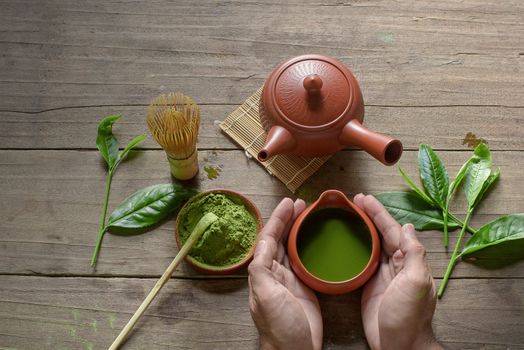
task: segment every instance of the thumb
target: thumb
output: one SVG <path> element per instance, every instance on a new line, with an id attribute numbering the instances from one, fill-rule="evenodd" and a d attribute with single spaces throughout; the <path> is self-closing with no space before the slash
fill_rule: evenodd
<path id="1" fill-rule="evenodd" d="M 257 244 L 253 259 L 248 268 L 249 278 L 249 282 L 252 288 L 255 289 L 262 287 L 268 283 L 268 281 L 272 279 L 271 269 L 273 262 L 273 255 L 270 248 L 268 244 L 265 240 L 260 240 Z"/>
<path id="2" fill-rule="evenodd" d="M 399 247 L 404 257 L 403 269 L 409 282 L 411 287 L 415 289 L 416 295 L 423 296 L 432 286 L 432 280 L 426 260 L 426 251 L 423 245 L 417 239 L 413 225 L 407 224 L 402 227 L 402 233 L 400 238 Z"/>
<path id="3" fill-rule="evenodd" d="M 273 259 L 273 255 L 269 246 L 268 245 L 267 241 L 262 239 L 258 242 L 254 254 L 253 262 L 249 265 L 261 266 L 269 269 L 272 267 Z"/>

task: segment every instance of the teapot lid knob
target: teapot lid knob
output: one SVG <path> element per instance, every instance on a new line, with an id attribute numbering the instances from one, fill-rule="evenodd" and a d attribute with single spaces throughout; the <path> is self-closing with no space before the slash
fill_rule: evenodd
<path id="1" fill-rule="evenodd" d="M 303 83 L 304 88 L 311 94 L 315 94 L 319 92 L 323 85 L 323 82 L 319 75 L 315 74 L 310 74 L 304 78 Z"/>

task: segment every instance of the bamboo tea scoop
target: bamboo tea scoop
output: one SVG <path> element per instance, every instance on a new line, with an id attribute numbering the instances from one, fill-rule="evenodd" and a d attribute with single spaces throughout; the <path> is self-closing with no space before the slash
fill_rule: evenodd
<path id="1" fill-rule="evenodd" d="M 207 228 L 209 226 L 219 218 L 214 213 L 206 213 L 199 221 L 193 230 L 189 237 L 176 256 L 139 307 L 110 347 L 109 350 L 113 350 L 118 349 L 129 333 L 133 328 L 139 319 L 164 285 L 169 279 L 172 274 L 181 261 L 186 256 L 193 246 Z"/>

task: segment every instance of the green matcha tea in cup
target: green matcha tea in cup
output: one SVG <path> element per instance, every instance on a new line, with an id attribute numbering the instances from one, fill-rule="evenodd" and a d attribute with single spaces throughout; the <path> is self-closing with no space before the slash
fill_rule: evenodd
<path id="1" fill-rule="evenodd" d="M 371 278 L 377 269 L 380 252 L 380 240 L 374 224 L 367 215 L 341 192 L 336 190 L 328 190 L 321 194 L 318 200 L 303 211 L 294 222 L 288 238 L 288 254 L 291 267 L 297 276 L 307 285 L 314 290 L 328 294 L 340 294 L 347 293 L 359 288 Z"/>
<path id="2" fill-rule="evenodd" d="M 186 256 L 186 261 L 193 267 L 199 271 L 211 274 L 226 274 L 231 273 L 245 266 L 252 258 L 258 234 L 262 226 L 261 215 L 253 202 L 246 197 L 234 191 L 220 189 L 203 192 L 197 195 L 187 202 L 179 213 L 176 221 L 175 236 L 178 247 L 182 247 L 198 222 L 205 214 L 211 212 L 219 218 L 208 227 Z"/>
<path id="3" fill-rule="evenodd" d="M 357 215 L 340 208 L 325 208 L 314 212 L 306 218 L 301 226 L 297 241 L 297 248 L 300 260 L 309 272 L 321 279 L 333 282 L 341 282 L 355 277 L 365 268 L 369 261 L 372 249 L 371 237 L 364 222 Z"/>

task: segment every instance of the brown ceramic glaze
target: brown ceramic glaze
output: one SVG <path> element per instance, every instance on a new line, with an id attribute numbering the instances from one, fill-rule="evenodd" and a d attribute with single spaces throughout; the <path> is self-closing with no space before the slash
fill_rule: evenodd
<path id="1" fill-rule="evenodd" d="M 259 106 L 259 111 L 263 126 L 268 133 L 265 144 L 258 155 L 259 161 L 264 161 L 277 154 L 292 154 L 308 156 L 321 156 L 331 154 L 347 146 L 362 148 L 384 164 L 391 165 L 397 162 L 402 153 L 402 145 L 399 140 L 370 131 L 363 126 L 364 106 L 362 95 L 357 81 L 348 68 L 341 62 L 333 58 L 320 55 L 303 55 L 291 59 L 277 66 L 265 82 Z"/>
<path id="2" fill-rule="evenodd" d="M 175 225 L 175 237 L 178 249 L 182 247 L 179 235 L 179 228 L 181 217 L 190 203 L 198 199 L 211 193 L 219 194 L 223 194 L 231 198 L 236 199 L 242 202 L 255 219 L 257 227 L 256 238 L 251 248 L 246 256 L 238 262 L 232 265 L 221 267 L 204 264 L 200 262 L 188 255 L 185 258 L 186 262 L 194 268 L 194 269 L 203 273 L 214 275 L 223 275 L 230 274 L 246 266 L 251 260 L 254 254 L 256 243 L 259 238 L 259 234 L 263 226 L 261 214 L 253 202 L 247 197 L 235 191 L 224 189 L 216 189 L 203 192 L 195 196 L 188 201 L 179 212 Z"/>
<path id="3" fill-rule="evenodd" d="M 356 205 L 347 198 L 342 192 L 335 190 L 329 190 L 322 193 L 318 200 L 302 212 L 294 223 L 291 229 L 288 240 L 288 254 L 291 267 L 297 276 L 307 285 L 311 288 L 317 291 L 328 294 L 341 294 L 350 292 L 357 289 L 366 283 L 373 275 L 377 269 L 380 255 L 380 239 L 373 223 L 369 217 Z M 368 228 L 371 236 L 372 246 L 372 250 L 369 262 L 361 273 L 349 280 L 340 282 L 334 282 L 323 280 L 311 274 L 303 265 L 299 257 L 297 249 L 297 237 L 300 231 L 301 226 L 307 216 L 320 209 L 333 207 L 340 208 L 357 214 L 364 222 Z"/>

